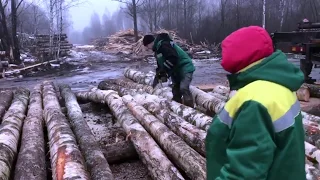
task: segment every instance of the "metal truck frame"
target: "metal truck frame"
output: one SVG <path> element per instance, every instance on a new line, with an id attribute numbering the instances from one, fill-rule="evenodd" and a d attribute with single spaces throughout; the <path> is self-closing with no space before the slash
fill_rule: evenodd
<path id="1" fill-rule="evenodd" d="M 313 79 L 309 76 L 311 73 L 313 67 L 317 67 L 317 65 L 320 65 L 320 23 L 304 22 L 300 22 L 298 26 L 297 30 L 290 32 L 275 32 L 271 34 L 272 40 L 276 50 L 278 42 L 287 42 L 291 43 L 291 52 L 295 58 L 300 59 L 300 68 L 303 72 L 305 77 L 305 82 L 311 84 L 315 82 L 315 79 Z"/>

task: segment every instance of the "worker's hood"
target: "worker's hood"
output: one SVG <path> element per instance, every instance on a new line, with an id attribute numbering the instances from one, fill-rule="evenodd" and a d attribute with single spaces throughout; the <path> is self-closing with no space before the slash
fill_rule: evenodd
<path id="1" fill-rule="evenodd" d="M 160 33 L 160 35 L 159 33 L 154 41 L 154 44 L 152 49 L 154 50 L 152 51 L 156 51 L 160 46 L 162 41 L 172 41 L 172 40 L 168 33 Z"/>
<path id="2" fill-rule="evenodd" d="M 272 54 L 272 55 L 257 62 L 251 65 L 237 73 L 233 74 L 227 75 L 230 85 L 230 90 L 237 90 L 256 80 L 263 80 L 273 82 L 277 84 L 281 85 L 293 91 L 297 91 L 302 85 L 304 80 L 304 76 L 301 70 L 296 66 L 288 61 L 286 55 L 282 51 L 278 50 Z"/>

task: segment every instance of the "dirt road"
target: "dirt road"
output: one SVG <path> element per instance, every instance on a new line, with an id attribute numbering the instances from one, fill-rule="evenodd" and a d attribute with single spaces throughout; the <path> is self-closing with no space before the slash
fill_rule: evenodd
<path id="1" fill-rule="evenodd" d="M 62 83 L 69 84 L 75 92 L 88 89 L 92 85 L 97 85 L 101 80 L 106 79 L 122 77 L 124 68 L 129 67 L 135 68 L 145 72 L 150 71 L 154 71 L 155 67 L 155 63 L 143 61 L 133 61 L 123 58 L 122 58 L 102 52 L 96 51 L 77 52 L 73 58 L 69 58 L 62 64 L 60 64 L 60 68 L 54 68 L 48 71 L 42 72 L 31 73 L 22 78 L 4 79 L 0 79 L 0 88 L 9 88 L 21 86 L 31 88 L 36 84 L 46 80 L 51 80 L 58 84 Z M 192 84 L 214 83 L 224 80 L 225 72 L 217 61 L 211 60 L 195 61 L 196 70 Z"/>
<path id="2" fill-rule="evenodd" d="M 59 65 L 59 68 L 55 68 L 45 71 L 39 71 L 35 73 L 30 73 L 23 78 L 3 79 L 0 80 L 0 88 L 11 88 L 21 86 L 31 88 L 45 80 L 51 80 L 56 84 L 67 84 L 71 86 L 73 91 L 81 91 L 89 89 L 92 86 L 96 86 L 101 80 L 106 79 L 123 77 L 123 70 L 127 67 L 134 68 L 146 72 L 155 70 L 155 61 L 132 61 L 102 52 L 96 51 L 84 51 L 82 52 L 73 53 L 73 57 L 68 59 L 63 63 Z M 108 144 L 113 143 L 115 138 L 118 135 L 113 133 L 112 129 L 119 126 L 114 120 L 111 115 L 104 106 L 99 107 L 96 111 L 90 103 L 82 105 L 82 107 L 89 106 L 86 108 L 82 108 L 84 117 L 91 129 L 93 134 L 103 147 Z M 192 84 L 194 85 L 203 84 L 209 84 L 223 82 L 227 81 L 225 77 L 226 73 L 222 68 L 217 60 L 195 60 L 194 63 L 196 67 Z M 149 180 L 148 172 L 146 168 L 139 159 L 118 164 L 112 164 L 111 169 L 116 180 L 129 180 L 134 179 Z M 320 79 L 319 73 L 319 69 L 313 69 L 312 76 L 318 80 Z M 289 59 L 294 63 L 298 65 L 300 60 Z M 52 66 L 56 67 L 57 65 Z"/>
<path id="3" fill-rule="evenodd" d="M 48 71 L 31 73 L 23 78 L 4 79 L 0 79 L 0 88 L 9 88 L 22 86 L 30 88 L 44 80 L 51 80 L 58 84 L 64 83 L 70 85 L 74 91 L 79 91 L 86 90 L 91 86 L 96 86 L 101 80 L 106 79 L 122 77 L 124 68 L 129 67 L 135 68 L 141 71 L 147 72 L 148 71 L 154 71 L 156 67 L 154 60 L 144 61 L 133 61 L 103 52 L 97 51 L 85 51 L 79 52 L 73 51 L 73 57 L 69 58 L 62 64 L 60 64 L 60 68 L 54 68 Z M 218 83 L 227 81 L 225 77 L 226 73 L 222 68 L 218 60 L 193 60 L 196 67 L 192 83 L 193 85 Z M 313 69 L 311 76 L 318 81 L 320 80 L 320 69 Z M 289 60 L 299 66 L 299 60 L 290 58 Z"/>

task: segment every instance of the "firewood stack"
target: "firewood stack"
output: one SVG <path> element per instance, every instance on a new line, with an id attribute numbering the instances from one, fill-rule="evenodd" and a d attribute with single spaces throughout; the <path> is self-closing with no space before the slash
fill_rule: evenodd
<path id="1" fill-rule="evenodd" d="M 206 162 L 205 141 L 206 133 L 212 122 L 212 116 L 207 115 L 219 112 L 232 93 L 227 86 L 215 85 L 209 93 L 203 91 L 191 85 L 191 89 L 197 108 L 191 108 L 171 100 L 172 96 L 170 87 L 161 86 L 154 89 L 150 86 L 154 75 L 154 72 L 144 73 L 127 67 L 124 72 L 124 78 L 102 81 L 97 87 L 93 87 L 88 91 L 73 93 L 69 85 L 59 85 L 57 89 L 52 82 L 46 81 L 38 85 L 30 91 L 21 87 L 14 92 L 7 90 L 0 91 L 0 115 L 2 122 L 0 129 L 0 179 L 37 179 L 42 180 L 49 179 L 49 175 L 45 168 L 46 164 L 51 164 L 50 171 L 53 179 L 80 179 L 107 180 L 115 178 L 110 165 L 115 162 L 124 161 L 132 157 L 139 158 L 147 168 L 151 178 L 156 180 L 181 179 L 206 179 Z M 109 109 L 119 126 L 113 130 L 119 133 L 123 133 L 126 139 L 104 147 L 100 146 L 94 131 L 90 129 L 83 115 L 83 108 L 77 103 L 84 101 L 105 105 L 105 109 Z M 307 162 L 305 166 L 307 179 L 320 179 L 320 171 L 318 166 L 320 154 L 319 127 L 320 117 L 302 113 L 306 136 L 305 143 L 306 156 Z M 46 153 L 46 143 L 50 151 Z M 49 161 L 45 156 L 50 156 Z M 47 132 L 47 136 L 43 132 Z"/>
<path id="2" fill-rule="evenodd" d="M 32 53 L 36 54 L 39 58 L 40 55 L 49 54 L 50 52 L 50 35 L 36 35 L 35 38 L 35 44 L 30 48 Z M 70 50 L 73 46 L 73 45 L 68 42 L 66 34 L 60 34 L 62 35 L 56 34 L 54 35 L 53 36 L 53 46 L 51 49 L 55 55 L 59 50 L 61 56 L 66 56 Z"/>
<path id="3" fill-rule="evenodd" d="M 142 46 L 143 33 L 139 33 L 139 41 L 135 43 L 134 33 L 135 32 L 131 29 L 124 31 L 120 31 L 115 34 L 108 37 L 108 41 L 105 47 L 107 51 L 115 53 L 122 53 L 130 55 L 137 58 L 143 58 L 154 54 L 152 51 L 148 51 Z M 200 45 L 191 44 L 187 42 L 187 40 L 180 38 L 175 31 L 170 31 L 162 29 L 151 34 L 155 35 L 161 33 L 168 33 L 174 41 L 176 43 L 189 54 L 192 58 L 197 59 L 208 59 L 216 56 L 219 52 L 220 44 L 216 45 L 208 45 L 202 41 Z M 103 45 L 100 40 L 96 40 L 93 42 L 97 47 Z"/>

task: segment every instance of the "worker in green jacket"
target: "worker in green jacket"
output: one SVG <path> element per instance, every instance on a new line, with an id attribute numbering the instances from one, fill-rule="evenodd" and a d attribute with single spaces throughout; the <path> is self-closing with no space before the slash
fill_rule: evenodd
<path id="1" fill-rule="evenodd" d="M 222 59 L 221 64 L 223 68 L 232 74 L 227 75 L 230 86 L 230 90 L 237 90 L 236 94 L 226 103 L 224 108 L 214 117 L 213 122 L 208 130 L 206 140 L 207 174 L 207 180 L 306 180 L 305 167 L 305 161 L 304 132 L 299 101 L 297 100 L 296 93 L 304 81 L 304 76 L 300 69 L 288 61 L 286 55 L 279 50 L 274 52 L 271 38 L 265 29 L 255 26 L 251 26 L 237 30 L 227 37 L 222 43 Z"/>
<path id="2" fill-rule="evenodd" d="M 195 107 L 194 106 L 193 98 L 189 88 L 195 68 L 192 62 L 192 60 L 185 51 L 184 51 L 176 44 L 173 41 L 167 33 L 161 33 L 156 36 L 156 38 L 152 35 L 148 35 L 144 36 L 143 41 L 143 45 L 155 52 L 155 56 L 157 61 L 157 65 L 156 74 L 153 83 L 153 87 L 154 89 L 159 82 L 166 82 L 168 77 L 171 77 L 173 84 L 172 92 L 173 94 L 173 100 L 191 107 Z"/>

